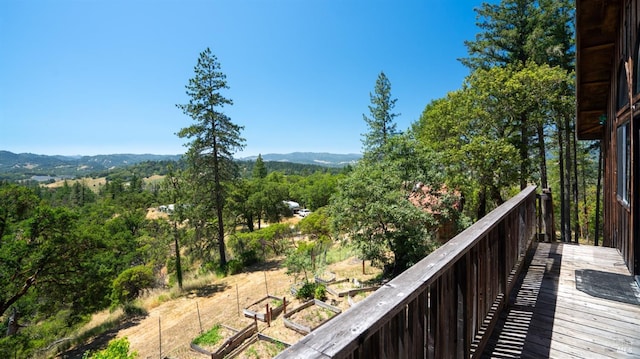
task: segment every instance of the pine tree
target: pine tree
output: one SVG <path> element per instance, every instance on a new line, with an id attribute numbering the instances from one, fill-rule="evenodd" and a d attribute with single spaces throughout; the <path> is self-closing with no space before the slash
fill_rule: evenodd
<path id="1" fill-rule="evenodd" d="M 384 72 L 380 72 L 376 81 L 374 94 L 370 94 L 371 104 L 368 106 L 371 118 L 363 114 L 363 117 L 368 126 L 368 132 L 364 134 L 362 142 L 365 154 L 378 158 L 383 154 L 384 147 L 390 138 L 396 134 L 396 125 L 393 119 L 400 114 L 392 113 L 397 99 L 392 99 L 391 92 L 391 84 Z"/>
<path id="2" fill-rule="evenodd" d="M 267 170 L 265 166 L 264 162 L 261 156 L 261 154 L 259 154 L 256 160 L 252 173 L 254 179 L 262 179 L 266 177 L 267 175 Z"/>
<path id="3" fill-rule="evenodd" d="M 221 67 L 215 55 L 208 48 L 200 54 L 197 64 L 194 68 L 194 77 L 190 79 L 186 86 L 186 93 L 190 99 L 188 104 L 176 105 L 196 123 L 177 132 L 179 137 L 190 139 L 187 157 L 195 189 L 207 203 L 201 207 L 214 211 L 217 218 L 217 230 L 220 261 L 220 267 L 226 267 L 226 258 L 224 236 L 224 225 L 223 214 L 226 193 L 224 183 L 233 179 L 237 176 L 237 168 L 232 156 L 235 151 L 240 150 L 244 147 L 244 140 L 240 133 L 243 127 L 233 123 L 229 117 L 221 111 L 224 106 L 233 104 L 232 100 L 223 96 L 220 91 L 228 88 L 225 74 L 220 71 Z"/>

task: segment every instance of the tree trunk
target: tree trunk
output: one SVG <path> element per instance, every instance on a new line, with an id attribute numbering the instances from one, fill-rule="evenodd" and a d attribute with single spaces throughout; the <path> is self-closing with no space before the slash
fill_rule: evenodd
<path id="1" fill-rule="evenodd" d="M 574 243 L 578 244 L 579 242 L 579 202 L 578 178 L 577 153 L 577 142 L 574 131 L 572 131 L 573 126 L 571 126 L 570 131 L 569 142 L 573 144 L 573 159 L 572 163 L 573 167 L 573 181 L 572 185 L 573 193 L 573 202 L 574 206 L 573 210 L 574 232 Z M 586 192 L 586 187 L 582 190 Z"/>
<path id="2" fill-rule="evenodd" d="M 594 245 L 597 246 L 599 245 L 600 221 L 600 203 L 601 195 L 600 197 L 601 189 L 602 172 L 603 164 L 603 160 L 602 141 L 600 141 L 599 151 L 598 172 L 596 194 L 596 199 L 595 222 L 595 234 Z"/>
<path id="3" fill-rule="evenodd" d="M 521 115 L 521 140 L 519 152 L 520 152 L 520 183 L 521 191 L 527 187 L 528 169 L 528 141 L 527 120 L 526 115 Z"/>
<path id="4" fill-rule="evenodd" d="M 178 284 L 180 291 L 182 291 L 183 287 L 183 281 L 182 274 L 181 261 L 179 241 L 179 234 L 176 221 L 175 220 L 173 224 L 174 234 L 174 241 L 176 261 L 176 273 Z"/>
<path id="5" fill-rule="evenodd" d="M 477 211 L 477 221 L 486 215 L 486 201 L 487 197 L 486 193 L 487 191 L 486 186 L 483 186 L 480 191 L 479 195 Z"/>
<path id="6" fill-rule="evenodd" d="M 561 221 L 560 225 L 561 233 L 561 241 L 566 242 L 565 231 L 566 218 L 565 205 L 565 192 L 564 151 L 563 135 L 561 126 L 558 124 L 557 132 L 558 134 L 559 166 L 560 182 L 559 186 L 560 192 L 560 215 Z"/>
<path id="7" fill-rule="evenodd" d="M 6 334 L 7 337 L 10 336 L 17 334 L 18 331 L 20 326 L 18 322 L 19 320 L 19 312 L 15 309 L 17 308 L 13 307 L 11 316 L 9 317 L 7 329 Z"/>
<path id="8" fill-rule="evenodd" d="M 538 124 L 537 129 L 538 144 L 539 150 L 540 166 L 541 188 L 548 188 L 548 183 L 546 163 L 546 152 L 544 138 L 544 129 L 542 124 Z"/>
<path id="9" fill-rule="evenodd" d="M 588 240 L 590 239 L 589 224 L 590 224 L 588 207 L 587 206 L 587 191 L 586 170 L 586 166 L 585 161 L 581 161 L 582 172 L 583 200 L 583 215 L 585 223 L 580 227 L 585 229 L 581 231 L 582 237 Z"/>
<path id="10" fill-rule="evenodd" d="M 565 172 L 564 176 L 565 180 L 565 188 L 564 192 L 563 205 L 565 212 L 565 222 L 563 230 L 563 241 L 567 242 L 571 242 L 571 228 L 572 230 L 571 221 L 571 191 L 572 187 L 571 174 L 571 143 L 570 138 L 569 120 L 568 116 L 565 116 L 564 121 L 564 129 L 565 134 L 564 138 L 565 142 L 563 145 L 564 149 L 564 168 Z"/>

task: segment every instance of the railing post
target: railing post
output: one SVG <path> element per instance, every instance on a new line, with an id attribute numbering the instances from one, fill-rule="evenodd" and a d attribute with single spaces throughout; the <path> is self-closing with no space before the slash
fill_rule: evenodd
<path id="1" fill-rule="evenodd" d="M 542 190 L 541 199 L 540 203 L 541 211 L 542 229 L 544 233 L 544 238 L 545 242 L 555 242 L 555 231 L 553 211 L 552 195 L 550 187 Z"/>

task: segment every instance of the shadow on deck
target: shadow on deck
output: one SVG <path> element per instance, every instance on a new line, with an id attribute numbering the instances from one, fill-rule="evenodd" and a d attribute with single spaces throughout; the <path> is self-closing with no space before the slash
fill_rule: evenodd
<path id="1" fill-rule="evenodd" d="M 503 311 L 481 358 L 640 358 L 640 291 L 616 249 L 608 248 L 557 243 L 534 243 L 528 261 L 528 267 L 521 275 L 511 295 L 510 305 Z"/>

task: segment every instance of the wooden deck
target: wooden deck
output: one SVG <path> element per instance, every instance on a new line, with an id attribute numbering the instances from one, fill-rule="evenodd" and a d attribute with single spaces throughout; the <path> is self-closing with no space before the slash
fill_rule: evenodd
<path id="1" fill-rule="evenodd" d="M 610 248 L 554 243 L 535 243 L 532 249 L 535 253 L 527 270 L 523 272 L 512 294 L 509 307 L 504 309 L 481 358 L 640 358 L 640 292 L 617 250 Z"/>

